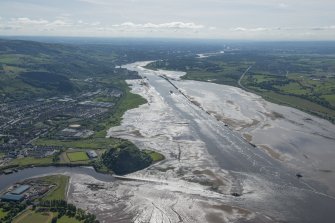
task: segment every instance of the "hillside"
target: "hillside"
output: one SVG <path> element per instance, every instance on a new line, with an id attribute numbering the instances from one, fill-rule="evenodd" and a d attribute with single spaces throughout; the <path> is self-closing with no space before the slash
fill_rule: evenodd
<path id="1" fill-rule="evenodd" d="M 12 40 L 0 40 L 0 97 L 5 101 L 22 100 L 28 98 L 47 97 L 79 92 L 81 87 L 73 80 L 83 80 L 92 76 L 104 76 L 112 74 L 112 78 L 116 76 L 120 79 L 120 73 L 115 71 L 115 63 L 113 59 L 117 56 L 111 52 L 109 54 L 105 53 L 101 54 L 95 50 L 82 47 L 78 45 L 56 44 L 43 43 L 30 41 Z M 128 77 L 128 75 L 123 75 L 122 80 Z"/>
<path id="2" fill-rule="evenodd" d="M 120 145 L 115 146 L 110 149 L 102 156 L 103 164 L 107 167 L 112 170 L 117 174 L 125 174 L 133 172 L 139 170 L 143 169 L 149 166 L 153 161 L 150 155 L 144 151 L 139 150 L 135 145 L 129 142 L 125 142 Z"/>

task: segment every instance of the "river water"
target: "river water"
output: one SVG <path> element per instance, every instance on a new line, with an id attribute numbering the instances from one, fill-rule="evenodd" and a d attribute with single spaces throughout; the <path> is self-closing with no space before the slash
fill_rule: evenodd
<path id="1" fill-rule="evenodd" d="M 48 175 L 54 175 L 59 174 L 68 175 L 70 176 L 74 174 L 85 174 L 94 177 L 95 179 L 107 182 L 113 181 L 114 179 L 112 175 L 97 173 L 93 168 L 89 167 L 55 167 L 49 166 L 51 167 L 39 167 L 27 168 L 11 174 L 7 175 L 0 175 L 0 191 L 4 190 L 10 186 L 15 183 L 26 179 L 31 178 Z"/>
<path id="2" fill-rule="evenodd" d="M 144 63 L 136 63 L 125 66 L 128 69 L 138 71 L 140 75 L 147 78 L 148 83 L 153 87 L 168 106 L 178 116 L 187 123 L 192 132 L 191 136 L 196 139 L 203 141 L 207 150 L 222 170 L 228 171 L 236 191 L 246 192 L 243 201 L 230 201 L 233 203 L 253 211 L 264 213 L 269 216 L 275 216 L 275 218 L 291 222 L 332 222 L 335 218 L 335 214 L 332 210 L 335 206 L 335 199 L 329 191 L 329 187 L 314 179 L 299 179 L 296 177 L 297 169 L 293 168 L 285 163 L 271 157 L 262 149 L 252 146 L 245 140 L 241 136 L 239 132 L 233 131 L 204 109 L 195 104 L 190 101 L 190 95 L 185 96 L 185 91 L 181 92 L 179 87 L 183 88 L 187 87 L 195 92 L 201 92 L 204 99 L 210 98 L 210 93 L 219 89 L 225 90 L 225 86 L 214 86 L 207 83 L 187 81 L 176 81 L 174 76 L 169 82 L 159 76 L 165 73 L 162 71 L 151 71 L 143 68 Z M 298 113 L 297 116 L 306 117 L 310 116 L 290 108 L 283 106 L 273 106 L 273 110 L 286 115 L 289 113 Z M 324 147 L 330 148 L 324 151 L 334 157 L 335 152 L 332 148 L 333 140 L 324 139 L 316 142 L 325 143 Z M 267 141 L 266 137 L 271 138 L 279 138 L 269 130 L 269 134 L 263 133 L 263 141 Z M 326 124 L 329 128 L 327 134 L 334 136 L 334 126 Z M 299 129 L 294 132 L 289 132 L 293 138 L 295 133 L 298 137 Z M 316 124 L 310 133 L 316 132 L 319 127 Z M 249 93 L 242 92 L 242 97 L 250 97 Z M 249 110 L 252 111 L 253 104 L 249 104 Z M 233 102 L 239 104 L 238 98 Z M 287 124 L 283 120 L 283 126 Z M 281 143 L 285 145 L 284 139 Z M 308 123 L 304 126 L 311 126 Z M 252 187 L 251 191 L 247 191 Z"/>
<path id="3" fill-rule="evenodd" d="M 151 71 L 142 67 L 149 62 L 139 62 L 123 66 L 130 70 L 139 72 L 143 79 L 129 81 L 133 92 L 141 95 L 147 99 L 148 103 L 137 108 L 127 111 L 120 126 L 111 128 L 108 133 L 109 136 L 128 139 L 142 149 L 153 149 L 165 155 L 165 160 L 148 168 L 126 176 L 127 181 L 114 180 L 112 176 L 100 174 L 89 168 L 68 168 L 48 167 L 27 169 L 11 175 L 0 175 L 0 189 L 18 180 L 39 175 L 65 173 L 72 176 L 70 186 L 69 201 L 82 208 L 95 213 L 101 222 L 244 222 L 333 222 L 334 216 L 335 198 L 328 192 L 329 187 L 316 179 L 296 178 L 297 169 L 287 163 L 272 157 L 262 149 L 253 146 L 241 137 L 241 132 L 234 131 L 213 115 L 203 102 L 199 100 L 200 104 L 192 102 L 192 95 L 195 99 L 197 94 L 209 101 L 213 92 L 227 90 L 227 86 L 213 86 L 206 83 L 176 80 L 184 73 L 160 71 Z M 90 182 L 104 185 L 103 189 L 96 191 L 90 191 L 85 184 Z M 256 101 L 252 96 L 240 91 L 241 97 L 249 97 Z M 253 106 L 250 102 L 248 111 L 251 115 Z M 169 80 L 160 76 L 164 75 L 173 77 Z M 232 193 L 239 193 L 240 197 L 231 196 Z M 289 109 L 281 106 L 276 111 Z M 234 103 L 241 103 L 237 96 Z M 224 106 L 219 108 L 224 110 L 228 108 Z M 264 137 L 276 137 L 269 134 Z"/>

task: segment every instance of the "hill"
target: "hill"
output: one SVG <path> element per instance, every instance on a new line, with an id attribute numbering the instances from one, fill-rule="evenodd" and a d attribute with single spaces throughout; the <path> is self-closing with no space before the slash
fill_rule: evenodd
<path id="1" fill-rule="evenodd" d="M 114 147 L 110 149 L 102 156 L 103 164 L 107 167 L 115 172 L 115 173 L 120 175 L 130 173 L 139 170 L 143 169 L 149 166 L 153 161 L 150 155 L 144 151 L 139 150 L 135 145 L 129 142 L 123 142 L 122 144 Z"/>

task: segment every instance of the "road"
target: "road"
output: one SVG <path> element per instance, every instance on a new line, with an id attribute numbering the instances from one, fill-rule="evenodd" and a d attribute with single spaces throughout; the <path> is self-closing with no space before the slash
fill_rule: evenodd
<path id="1" fill-rule="evenodd" d="M 238 84 L 242 89 L 246 90 L 248 89 L 244 87 L 241 83 L 241 82 L 244 77 L 249 71 L 252 67 L 253 66 L 249 66 L 241 76 L 238 81 Z"/>

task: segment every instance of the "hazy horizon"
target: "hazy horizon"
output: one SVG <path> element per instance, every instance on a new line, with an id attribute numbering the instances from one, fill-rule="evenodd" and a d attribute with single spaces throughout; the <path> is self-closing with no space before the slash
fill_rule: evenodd
<path id="1" fill-rule="evenodd" d="M 0 11 L 0 36 L 50 36 L 73 37 L 100 37 L 121 38 L 125 37 L 136 38 L 169 38 L 247 40 L 285 41 L 302 40 L 335 40 L 335 15 L 332 10 L 335 6 L 335 1 L 325 0 L 316 2 L 311 0 L 304 1 L 300 0 L 295 1 L 279 0 L 258 0 L 251 2 L 244 0 L 211 0 L 207 1 L 203 0 L 192 1 L 190 0 L 172 1 L 150 0 L 126 0 L 122 1 L 106 0 L 62 0 L 55 2 L 48 2 L 40 0 L 2 0 Z"/>

